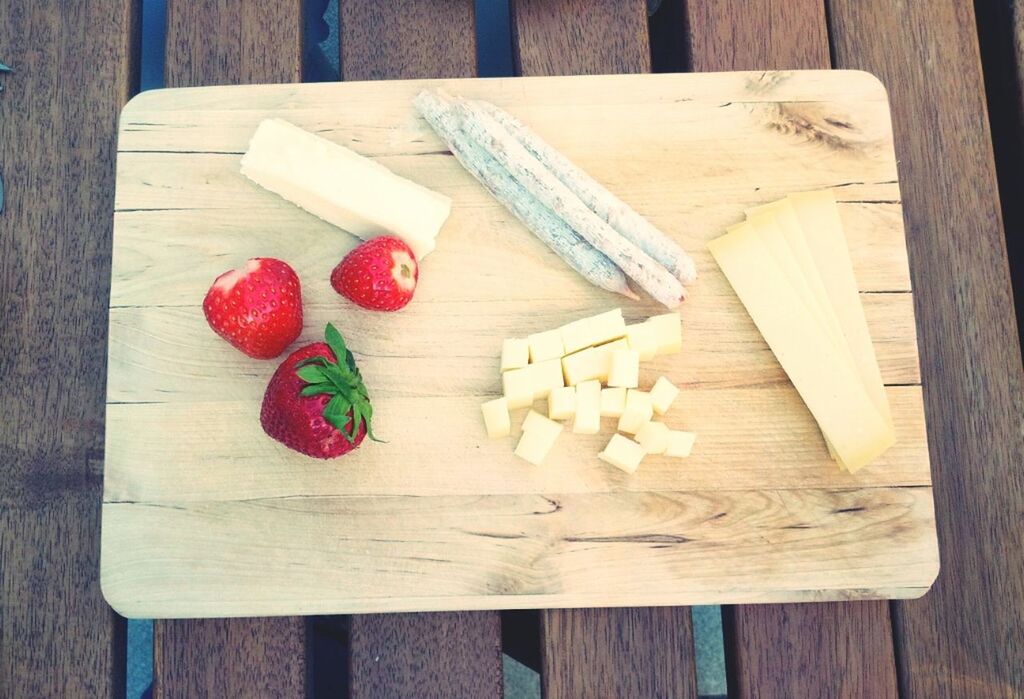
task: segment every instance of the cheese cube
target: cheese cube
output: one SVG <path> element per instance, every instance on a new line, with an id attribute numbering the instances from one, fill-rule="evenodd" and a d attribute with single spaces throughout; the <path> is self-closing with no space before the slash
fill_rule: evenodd
<path id="1" fill-rule="evenodd" d="M 507 371 L 502 374 L 503 393 L 509 400 L 509 408 L 525 407 L 537 399 L 546 397 L 553 388 L 564 386 L 561 363 L 558 358 Z"/>
<path id="2" fill-rule="evenodd" d="M 669 435 L 667 447 L 664 453 L 666 456 L 675 457 L 689 457 L 697 436 L 695 433 L 672 430 Z"/>
<path id="3" fill-rule="evenodd" d="M 302 129 L 282 119 L 274 118 L 262 121 L 257 128 L 241 161 L 241 173 L 255 183 L 328 222 L 366 240 L 383 235 L 394 235 L 408 243 L 418 260 L 435 248 L 435 240 L 451 209 L 451 199 L 395 174 L 382 165 L 339 144 Z"/>
<path id="4" fill-rule="evenodd" d="M 624 411 L 619 420 L 617 428 L 619 431 L 634 434 L 654 416 L 649 393 L 633 389 L 628 389 Z"/>
<path id="5" fill-rule="evenodd" d="M 657 327 L 655 324 L 645 322 L 626 326 L 626 338 L 630 348 L 638 352 L 640 356 L 640 361 L 648 361 L 654 358 L 658 350 Z"/>
<path id="6" fill-rule="evenodd" d="M 511 421 L 507 402 L 505 398 L 498 398 L 481 404 L 481 408 L 487 433 L 490 438 L 496 438 L 507 437 L 511 432 Z"/>
<path id="7" fill-rule="evenodd" d="M 597 434 L 600 430 L 600 405 L 601 383 L 596 380 L 581 382 L 575 387 L 576 393 L 576 409 L 572 432 L 579 434 Z"/>
<path id="8" fill-rule="evenodd" d="M 531 372 L 534 391 L 534 399 L 546 398 L 551 390 L 565 386 L 560 357 L 529 365 L 526 369 Z"/>
<path id="9" fill-rule="evenodd" d="M 560 331 L 558 329 L 534 334 L 527 337 L 529 348 L 529 361 L 532 363 L 538 363 L 547 360 L 561 358 L 565 352 L 561 337 Z"/>
<path id="10" fill-rule="evenodd" d="M 681 318 L 676 312 L 650 317 L 646 322 L 654 325 L 658 347 L 657 354 L 667 354 L 679 352 L 682 348 Z"/>
<path id="11" fill-rule="evenodd" d="M 643 448 L 638 444 L 619 434 L 615 434 L 602 452 L 598 455 L 600 459 L 630 474 L 634 473 L 637 469 L 645 455 Z"/>
<path id="12" fill-rule="evenodd" d="M 500 370 L 503 372 L 513 369 L 523 368 L 529 364 L 529 344 L 527 340 L 510 338 L 503 341 Z"/>
<path id="13" fill-rule="evenodd" d="M 502 375 L 503 393 L 509 409 L 517 409 L 531 406 L 534 400 L 534 387 L 532 377 L 529 371 L 529 367 L 524 367 L 507 371 Z"/>
<path id="14" fill-rule="evenodd" d="M 547 418 L 531 410 L 524 422 L 524 429 L 514 453 L 521 458 L 535 465 L 541 466 L 562 431 L 562 425 Z"/>
<path id="15" fill-rule="evenodd" d="M 629 348 L 625 339 L 620 339 L 603 345 L 588 348 L 562 358 L 561 362 L 566 385 L 575 385 L 584 381 L 596 379 L 603 382 L 607 381 L 611 366 L 611 353 L 616 350 Z"/>
<path id="16" fill-rule="evenodd" d="M 679 393 L 679 389 L 669 381 L 666 377 L 662 376 L 656 382 L 650 391 L 652 407 L 655 413 L 659 415 L 664 415 L 669 409 Z"/>
<path id="17" fill-rule="evenodd" d="M 554 388 L 548 395 L 548 417 L 553 420 L 563 420 L 571 417 L 575 414 L 576 406 L 576 389 L 571 386 Z"/>
<path id="18" fill-rule="evenodd" d="M 570 354 L 579 350 L 624 337 L 625 333 L 625 324 L 620 307 L 598 315 L 571 322 L 567 324 L 560 329 L 561 336 L 566 354 Z"/>
<path id="19" fill-rule="evenodd" d="M 625 408 L 627 388 L 606 388 L 601 390 L 600 411 L 602 417 L 611 417 L 620 418 Z"/>
<path id="20" fill-rule="evenodd" d="M 607 382 L 609 387 L 637 388 L 639 381 L 639 364 L 640 360 L 639 353 L 633 350 L 613 350 L 611 364 Z"/>
<path id="21" fill-rule="evenodd" d="M 649 421 L 642 426 L 637 432 L 634 439 L 641 445 L 647 454 L 663 454 L 669 445 L 671 431 L 668 426 L 661 422 Z"/>

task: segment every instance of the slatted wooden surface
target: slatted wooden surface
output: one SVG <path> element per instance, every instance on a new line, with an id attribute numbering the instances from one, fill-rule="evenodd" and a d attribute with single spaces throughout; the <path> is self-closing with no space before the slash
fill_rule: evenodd
<path id="1" fill-rule="evenodd" d="M 112 176 L 113 112 L 130 91 L 137 4 L 114 0 L 83 5 L 0 0 L 0 60 L 33 68 L 2 79 L 8 90 L 0 95 L 0 163 L 7 186 L 7 211 L 0 215 L 4 352 L 0 368 L 7 391 L 1 422 L 7 479 L 0 483 L 0 685 L 8 696 L 122 695 L 123 637 L 94 589 L 99 448 L 103 426 L 94 418 L 102 398 L 104 287 L 96 281 L 109 260 L 106 256 Z M 918 602 L 896 604 L 895 633 L 902 696 L 1017 696 L 1024 690 L 1020 579 L 1009 571 L 1021 569 L 1019 548 L 999 544 L 1016 541 L 1022 483 L 1010 466 L 1021 463 L 1019 350 L 1008 340 L 1006 278 L 976 51 L 969 3 L 918 4 L 830 0 L 827 15 L 836 65 L 876 69 L 888 83 L 896 106 L 896 129 L 903 141 L 904 197 L 913 238 L 911 252 L 917 290 L 930 299 L 920 307 L 932 353 L 922 357 L 931 413 L 942 415 L 942 432 L 933 445 L 946 569 L 936 593 Z M 728 16 L 703 40 L 746 46 L 745 54 L 780 60 L 763 36 L 818 34 L 821 19 L 814 3 L 787 28 L 773 9 L 755 2 Z M 195 44 L 192 25 L 181 27 L 167 60 L 203 63 L 229 35 L 235 56 L 249 34 L 228 25 L 194 34 L 214 43 Z M 803 620 L 787 615 L 788 647 L 806 654 L 811 640 L 857 650 L 861 631 L 852 626 L 825 639 L 803 633 Z M 74 380 L 41 398 L 30 372 L 58 357 Z M 42 400 L 65 416 L 60 435 L 38 420 Z M 90 338 L 79 347 L 55 349 L 49 329 Z M 984 29 L 994 7 L 1009 7 L 1020 18 L 1019 2 L 978 3 Z M 859 659 L 844 670 L 861 678 L 879 670 Z M 556 16 L 564 42 L 576 41 L 574 23 Z M 681 0 L 665 0 L 660 16 L 682 16 Z M 632 38 L 638 10 L 613 8 L 624 15 Z M 27 183 L 54 195 L 23 200 Z M 820 42 L 810 41 L 796 52 L 820 56 Z M 570 59 L 583 72 L 591 59 L 579 53 Z M 280 38 L 281 30 L 268 23 L 258 30 Z M 714 4 L 690 2 L 690 15 Z M 1017 193 L 1020 187 L 1004 180 L 1004 192 Z M 872 628 L 885 625 L 878 617 L 866 616 Z M 284 72 L 294 76 L 295 63 L 287 58 Z M 78 144 L 73 155 L 57 139 Z M 808 669 L 816 665 L 826 655 L 808 657 Z M 219 81 L 246 79 L 241 71 Z M 295 37 L 286 16 L 284 36 Z M 83 56 L 92 70 L 81 71 Z"/>
<path id="2" fill-rule="evenodd" d="M 305 692 L 309 673 L 306 622 L 301 616 L 261 619 L 158 621 L 154 623 L 153 691 L 155 697 L 225 696 L 295 696 Z M 235 0 L 213 3 L 197 3 L 190 0 L 169 0 L 167 4 L 167 56 L 164 82 L 169 86 L 188 86 L 258 82 L 300 82 L 302 73 L 301 4 L 298 0 L 275 0 L 257 3 Z"/>

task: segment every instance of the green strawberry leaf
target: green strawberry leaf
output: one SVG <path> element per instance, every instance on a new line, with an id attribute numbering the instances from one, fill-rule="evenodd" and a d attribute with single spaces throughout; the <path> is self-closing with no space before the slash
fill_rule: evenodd
<path id="1" fill-rule="evenodd" d="M 328 381 L 326 369 L 321 367 L 310 364 L 299 368 L 295 371 L 301 379 L 310 384 L 321 383 Z"/>
<path id="2" fill-rule="evenodd" d="M 326 342 L 333 352 L 338 362 L 345 361 L 347 364 L 350 353 L 341 334 L 332 324 L 328 323 L 325 330 L 325 338 Z"/>
<path id="3" fill-rule="evenodd" d="M 321 383 L 310 384 L 304 387 L 300 392 L 301 396 L 306 397 L 324 394 L 333 395 L 337 395 L 337 390 L 333 383 L 326 382 Z"/>

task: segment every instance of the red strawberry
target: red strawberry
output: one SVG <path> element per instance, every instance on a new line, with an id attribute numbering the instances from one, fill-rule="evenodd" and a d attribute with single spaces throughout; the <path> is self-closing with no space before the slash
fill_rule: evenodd
<path id="1" fill-rule="evenodd" d="M 248 356 L 259 359 L 269 359 L 279 356 L 301 333 L 303 322 L 300 281 L 294 270 L 283 261 L 271 258 L 252 258 L 241 268 L 226 272 L 217 278 L 206 295 L 203 306 L 207 321 L 215 332 Z"/>
<path id="2" fill-rule="evenodd" d="M 389 236 L 381 236 L 364 243 L 353 250 L 336 266 L 331 275 L 331 284 L 336 291 L 360 306 L 371 310 L 386 311 L 396 311 L 407 305 L 412 298 L 418 279 L 418 265 L 411 249 L 403 240 Z"/>
<path id="3" fill-rule="evenodd" d="M 262 405 L 260 420 L 265 433 L 292 449 L 315 458 L 327 459 L 341 456 L 358 447 L 367 434 L 374 440 L 371 424 L 372 410 L 366 389 L 352 354 L 347 348 L 341 334 L 329 323 L 325 332 L 326 343 L 319 342 L 304 346 L 290 354 L 277 369 L 267 386 Z"/>

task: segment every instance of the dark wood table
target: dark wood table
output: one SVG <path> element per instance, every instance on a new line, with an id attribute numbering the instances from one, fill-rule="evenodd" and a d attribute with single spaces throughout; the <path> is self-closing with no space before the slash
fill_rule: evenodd
<path id="1" fill-rule="evenodd" d="M 917 315 L 943 569 L 934 589 L 921 600 L 733 607 L 724 609 L 729 695 L 748 697 L 1024 697 L 1024 384 L 1006 244 L 1021 275 L 1022 159 L 1020 84 L 1024 10 L 1019 0 L 978 1 L 978 15 L 967 0 L 667 0 L 649 21 L 644 0 L 512 0 L 514 68 L 521 75 L 736 69 L 857 68 L 876 73 L 888 87 L 892 102 Z M 119 110 L 137 88 L 140 5 L 136 0 L 0 0 L 0 58 L 16 67 L 0 97 L 0 163 L 8 194 L 0 220 L 0 697 L 124 697 L 126 624 L 103 602 L 98 582 L 107 327 L 116 122 Z M 499 613 L 489 612 L 156 622 L 154 688 L 157 696 L 300 696 L 311 691 L 313 664 L 358 697 L 494 697 L 502 692 L 501 646 L 537 659 L 547 697 L 687 697 L 696 695 L 691 620 L 686 607 Z M 167 0 L 166 80 L 169 86 L 302 80 L 302 0 Z M 477 70 L 473 0 L 340 0 L 342 79 L 351 80 L 475 75 Z M 347 654 L 312 652 L 312 625 L 335 635 Z"/>

